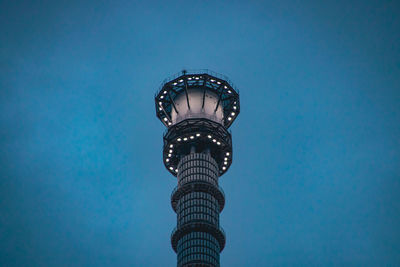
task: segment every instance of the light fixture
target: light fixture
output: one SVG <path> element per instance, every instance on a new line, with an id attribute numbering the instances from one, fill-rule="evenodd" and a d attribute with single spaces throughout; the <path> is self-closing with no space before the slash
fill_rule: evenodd
<path id="1" fill-rule="evenodd" d="M 176 81 L 174 84 L 173 82 L 173 85 L 177 85 Z"/>
<path id="2" fill-rule="evenodd" d="M 170 170 L 173 170 L 173 167 L 169 167 Z"/>
<path id="3" fill-rule="evenodd" d="M 194 139 L 194 136 L 190 136 L 190 139 Z"/>
<path id="4" fill-rule="evenodd" d="M 226 152 L 226 156 L 229 156 L 231 154 L 228 152 Z"/>
<path id="5" fill-rule="evenodd" d="M 183 139 L 180 138 L 178 138 L 177 141 L 179 142 Z"/>
<path id="6" fill-rule="evenodd" d="M 168 147 L 173 148 L 173 144 L 169 144 L 171 145 Z"/>
<path id="7" fill-rule="evenodd" d="M 167 157 L 166 162 L 169 162 L 169 158 L 168 159 Z"/>
<path id="8" fill-rule="evenodd" d="M 165 97 L 162 95 L 161 94 L 160 99 L 163 99 Z"/>
<path id="9" fill-rule="evenodd" d="M 221 85 L 220 84 L 222 83 L 218 81 L 217 84 Z"/>
<path id="10" fill-rule="evenodd" d="M 168 154 L 168 157 L 171 157 L 172 154 Z"/>
<path id="11" fill-rule="evenodd" d="M 226 170 L 226 167 L 224 166 L 221 168 L 224 170 Z"/>
<path id="12" fill-rule="evenodd" d="M 198 133 L 197 132 L 196 137 L 199 137 L 200 135 L 200 133 Z"/>
<path id="13" fill-rule="evenodd" d="M 235 114 L 235 112 L 232 112 L 231 115 L 234 116 Z"/>
<path id="14" fill-rule="evenodd" d="M 185 141 L 187 141 L 189 139 L 186 137 L 182 139 Z"/>
<path id="15" fill-rule="evenodd" d="M 222 143 L 218 142 L 217 141 L 217 145 L 220 145 Z"/>
<path id="16" fill-rule="evenodd" d="M 211 140 L 215 143 L 216 141 L 216 139 Z"/>
<path id="17" fill-rule="evenodd" d="M 226 157 L 225 156 L 224 161 L 227 161 L 229 159 Z"/>
<path id="18" fill-rule="evenodd" d="M 228 120 L 231 121 L 233 119 L 230 117 L 228 117 Z"/>
<path id="19" fill-rule="evenodd" d="M 170 122 L 168 122 L 169 127 L 171 125 L 173 124 Z"/>
<path id="20" fill-rule="evenodd" d="M 159 103 L 160 107 L 162 104 L 161 100 Z"/>
<path id="21" fill-rule="evenodd" d="M 169 153 L 173 153 L 173 150 L 171 149 L 170 148 Z"/>
<path id="22" fill-rule="evenodd" d="M 210 135 L 208 135 L 208 138 L 211 139 L 213 137 Z"/>
<path id="23" fill-rule="evenodd" d="M 182 79 L 180 80 L 179 81 L 179 82 L 183 82 L 183 79 Z"/>
<path id="24" fill-rule="evenodd" d="M 192 80 L 191 76 L 190 78 L 189 76 L 188 80 Z"/>
<path id="25" fill-rule="evenodd" d="M 166 89 L 163 93 L 164 94 L 168 93 L 167 92 Z"/>
<path id="26" fill-rule="evenodd" d="M 165 117 L 164 120 L 165 121 L 169 120 Z"/>
<path id="27" fill-rule="evenodd" d="M 230 90 L 227 91 L 230 95 L 231 91 Z"/>
<path id="28" fill-rule="evenodd" d="M 236 110 L 236 106 L 233 106 L 233 109 Z"/>

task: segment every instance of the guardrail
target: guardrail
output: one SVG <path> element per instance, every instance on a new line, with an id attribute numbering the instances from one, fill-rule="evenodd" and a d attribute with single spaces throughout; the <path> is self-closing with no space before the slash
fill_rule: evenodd
<path id="1" fill-rule="evenodd" d="M 210 185 L 217 188 L 222 194 L 225 199 L 225 194 L 223 190 L 220 186 L 217 186 L 213 184 L 204 182 L 187 182 L 189 183 L 185 183 L 184 186 L 190 185 L 193 184 L 205 184 Z M 171 194 L 171 198 L 180 187 L 181 186 L 176 186 L 173 190 Z"/>
<path id="2" fill-rule="evenodd" d="M 208 69 L 187 69 L 189 70 L 184 70 L 175 74 L 171 75 L 162 81 L 162 82 L 157 93 L 158 94 L 162 89 L 165 84 L 183 75 L 192 75 L 190 74 L 196 75 L 207 74 L 228 82 L 235 91 L 239 94 L 239 90 L 238 89 L 227 76 L 224 75 L 210 70 Z"/>
<path id="3" fill-rule="evenodd" d="M 194 221 L 192 222 L 198 223 L 202 223 L 211 227 L 213 227 L 217 229 L 221 232 L 224 237 L 226 237 L 226 235 L 224 229 L 220 226 L 216 226 L 208 223 L 204 223 L 202 222 L 204 221 Z M 182 226 L 178 228 L 177 226 L 175 227 L 174 228 L 172 232 L 170 237 L 172 238 L 174 236 L 175 232 L 179 230 L 179 229 L 184 227 L 185 226 L 189 225 L 192 223 L 188 223 L 184 225 L 182 225 Z"/>

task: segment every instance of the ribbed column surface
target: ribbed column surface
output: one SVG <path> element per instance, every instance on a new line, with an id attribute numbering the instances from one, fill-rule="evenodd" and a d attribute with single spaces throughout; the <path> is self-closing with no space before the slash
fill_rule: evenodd
<path id="1" fill-rule="evenodd" d="M 220 245 L 214 233 L 219 230 L 219 214 L 220 208 L 219 203 L 212 192 L 203 191 L 198 191 L 194 185 L 192 190 L 185 191 L 178 201 L 176 209 L 177 215 L 177 229 L 186 229 L 178 239 L 177 248 L 178 267 L 185 266 L 219 266 L 219 261 Z M 182 158 L 178 165 L 178 190 L 183 187 L 188 188 L 189 184 L 207 183 L 212 187 L 218 187 L 218 167 L 216 162 L 209 154 L 197 153 L 192 153 Z M 209 227 L 200 227 L 205 224 Z"/>

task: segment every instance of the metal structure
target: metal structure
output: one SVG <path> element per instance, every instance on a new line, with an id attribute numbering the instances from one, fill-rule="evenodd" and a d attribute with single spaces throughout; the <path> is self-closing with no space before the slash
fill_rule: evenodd
<path id="1" fill-rule="evenodd" d="M 178 185 L 171 194 L 171 206 L 177 214 L 177 226 L 172 233 L 171 238 L 172 247 L 177 254 L 177 266 L 219 266 L 219 255 L 225 245 L 225 234 L 219 223 L 219 214 L 225 205 L 225 196 L 218 184 L 218 178 L 227 171 L 232 162 L 232 141 L 230 132 L 227 130 L 236 118 L 240 111 L 239 94 L 227 78 L 207 70 L 199 71 L 183 72 L 164 81 L 155 97 L 156 115 L 167 128 L 163 138 L 163 161 L 165 166 L 170 173 L 178 178 Z"/>

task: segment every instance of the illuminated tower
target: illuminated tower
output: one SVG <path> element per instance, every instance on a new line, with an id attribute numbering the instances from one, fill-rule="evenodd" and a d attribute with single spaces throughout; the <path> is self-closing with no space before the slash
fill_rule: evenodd
<path id="1" fill-rule="evenodd" d="M 156 115 L 167 128 L 163 138 L 163 161 L 168 171 L 178 178 L 178 185 L 173 191 L 171 197 L 172 207 L 177 214 L 177 226 L 172 233 L 171 238 L 172 247 L 177 254 L 177 266 L 220 266 L 219 255 L 225 245 L 225 234 L 219 223 L 219 214 L 223 209 L 225 202 L 224 193 L 218 185 L 218 180 L 228 169 L 232 162 L 232 142 L 231 135 L 228 129 L 239 113 L 240 109 L 238 93 L 228 79 L 210 71 L 190 72 L 183 71 L 182 73 L 164 82 L 155 97 Z"/>

